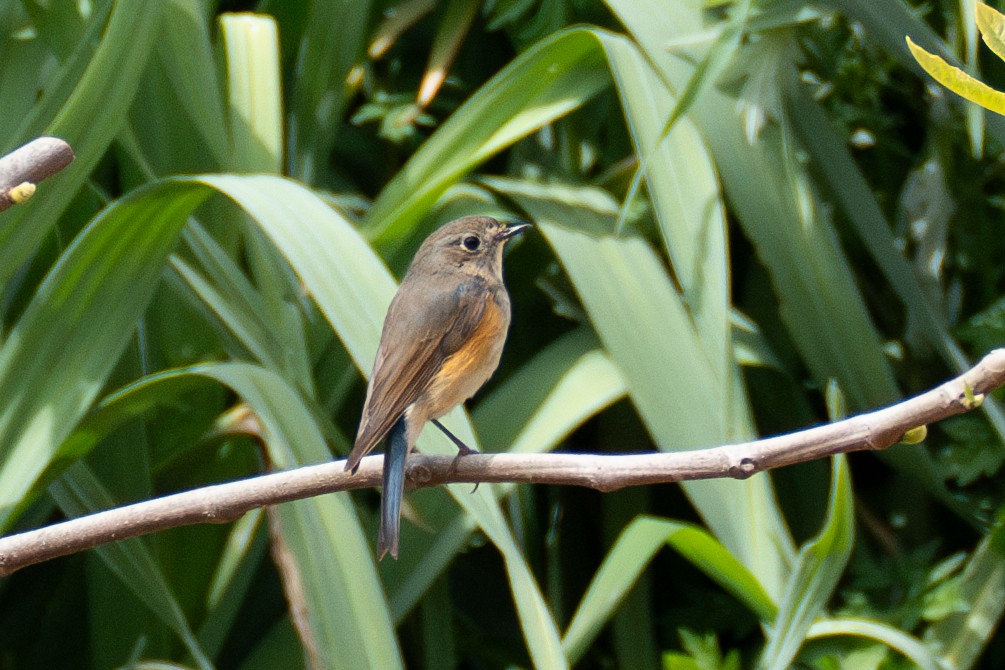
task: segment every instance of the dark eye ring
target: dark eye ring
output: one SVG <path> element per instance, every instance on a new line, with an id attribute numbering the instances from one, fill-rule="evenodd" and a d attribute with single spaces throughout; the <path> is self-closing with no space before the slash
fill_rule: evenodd
<path id="1" fill-rule="evenodd" d="M 471 235 L 464 238 L 462 242 L 463 245 L 467 250 L 472 252 L 478 250 L 481 243 L 481 240 L 477 236 Z"/>

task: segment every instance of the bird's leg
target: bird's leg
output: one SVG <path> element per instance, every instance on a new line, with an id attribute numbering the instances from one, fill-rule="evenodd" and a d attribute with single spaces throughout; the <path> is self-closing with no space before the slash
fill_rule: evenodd
<path id="1" fill-rule="evenodd" d="M 432 419 L 431 422 L 449 438 L 459 450 L 458 457 L 479 453 L 478 450 L 472 448 L 467 445 L 444 426 L 436 419 Z"/>
<path id="2" fill-rule="evenodd" d="M 479 452 L 475 449 L 471 448 L 458 438 L 436 419 L 432 419 L 431 422 L 449 438 L 455 445 L 458 449 L 458 454 L 454 459 L 473 454 L 478 454 Z M 473 493 L 478 490 L 479 483 L 476 482 L 471 493 Z"/>

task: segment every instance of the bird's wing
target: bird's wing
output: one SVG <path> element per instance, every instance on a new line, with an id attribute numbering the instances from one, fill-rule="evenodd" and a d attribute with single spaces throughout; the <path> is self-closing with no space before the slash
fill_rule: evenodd
<path id="1" fill-rule="evenodd" d="M 462 345 L 479 324 L 487 302 L 492 296 L 485 290 L 455 290 L 432 295 L 427 286 L 425 291 L 401 290 L 395 297 L 388 311 L 354 447 L 347 460 L 346 469 L 354 471 L 363 457 L 376 446 L 410 405 L 427 389 L 446 359 Z"/>

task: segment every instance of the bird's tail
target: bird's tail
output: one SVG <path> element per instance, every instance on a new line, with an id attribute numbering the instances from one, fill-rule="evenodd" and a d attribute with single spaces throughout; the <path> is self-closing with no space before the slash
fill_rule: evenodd
<path id="1" fill-rule="evenodd" d="M 381 498 L 380 521 L 378 540 L 378 552 L 381 559 L 389 552 L 393 558 L 397 558 L 399 541 L 400 511 L 404 485 L 405 462 L 408 451 L 406 421 L 404 415 L 395 424 L 389 432 L 385 451 L 383 471 L 383 489 Z"/>

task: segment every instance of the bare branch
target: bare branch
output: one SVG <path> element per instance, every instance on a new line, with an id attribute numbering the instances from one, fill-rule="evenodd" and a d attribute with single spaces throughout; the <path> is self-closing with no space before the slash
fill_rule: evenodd
<path id="1" fill-rule="evenodd" d="M 884 449 L 898 442 L 908 431 L 979 407 L 984 394 L 1005 385 L 1005 348 L 994 350 L 968 372 L 925 393 L 883 409 L 793 433 L 751 442 L 690 451 L 612 455 L 568 454 L 474 454 L 461 457 L 415 454 L 408 459 L 407 481 L 414 488 L 453 483 L 517 482 L 585 486 L 606 492 L 628 486 L 728 477 L 743 479 L 761 471 L 850 451 Z M 178 526 L 233 521 L 251 509 L 333 492 L 380 486 L 382 456 L 365 457 L 355 476 L 345 472 L 342 460 L 197 489 L 89 515 L 0 539 L 0 575 L 7 575 L 26 566 L 93 547 Z"/>
<path id="2" fill-rule="evenodd" d="M 75 157 L 69 144 L 61 139 L 53 137 L 40 137 L 0 158 L 0 211 L 4 211 L 13 205 L 21 203 L 30 198 L 35 192 L 35 185 L 69 165 Z"/>

